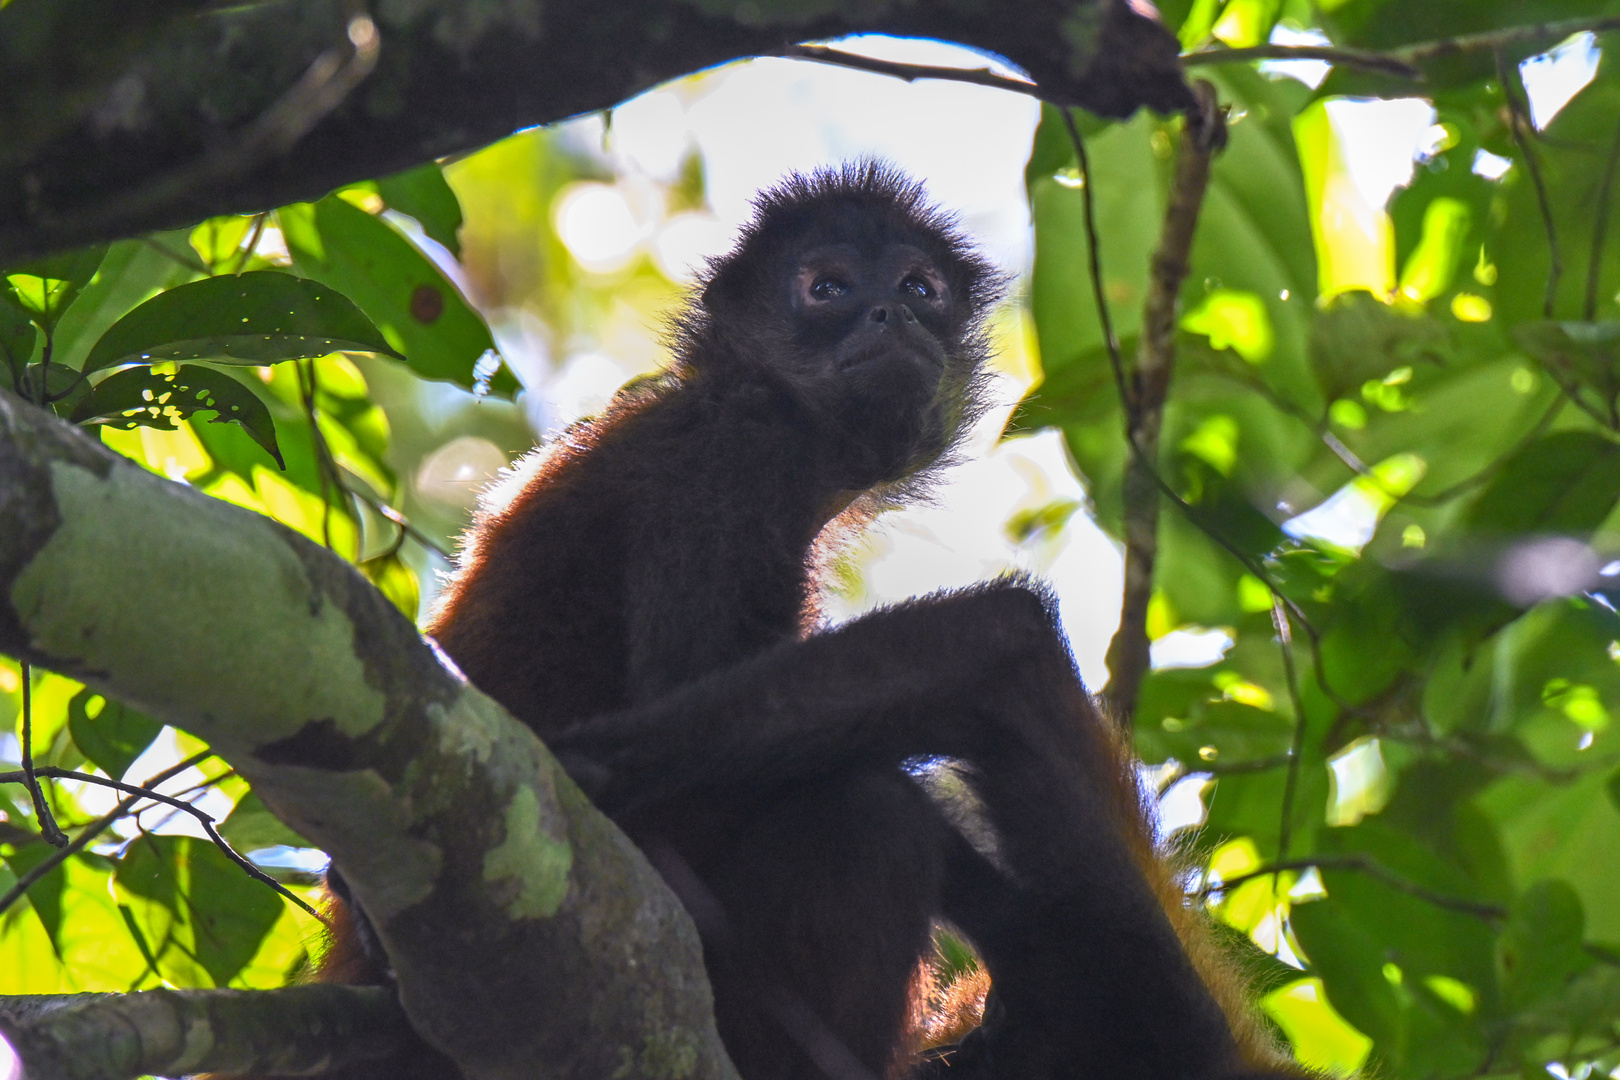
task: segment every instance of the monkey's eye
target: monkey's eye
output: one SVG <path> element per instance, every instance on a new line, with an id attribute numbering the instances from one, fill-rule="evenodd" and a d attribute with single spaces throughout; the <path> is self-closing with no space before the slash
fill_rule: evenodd
<path id="1" fill-rule="evenodd" d="M 834 276 L 825 275 L 815 279 L 809 289 L 809 294 L 816 300 L 825 302 L 834 300 L 848 292 L 849 287 L 844 281 Z"/>
<path id="2" fill-rule="evenodd" d="M 922 299 L 932 299 L 936 294 L 936 290 L 925 278 L 917 274 L 910 274 L 900 282 L 899 288 L 901 292 Z"/>

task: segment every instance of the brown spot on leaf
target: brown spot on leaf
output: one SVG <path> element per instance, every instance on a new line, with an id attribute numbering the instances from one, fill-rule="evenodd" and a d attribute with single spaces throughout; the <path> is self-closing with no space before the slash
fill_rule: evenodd
<path id="1" fill-rule="evenodd" d="M 420 323 L 431 324 L 442 315 L 445 305 L 444 297 L 440 289 L 432 285 L 424 284 L 418 286 L 413 290 L 409 305 L 410 314 Z"/>

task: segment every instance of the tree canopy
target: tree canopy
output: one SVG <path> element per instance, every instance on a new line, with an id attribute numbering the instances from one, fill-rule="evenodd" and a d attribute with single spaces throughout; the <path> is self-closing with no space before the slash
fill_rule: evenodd
<path id="1" fill-rule="evenodd" d="M 1167 838 L 1185 861 L 1189 903 L 1204 905 L 1253 975 L 1261 1009 L 1307 1065 L 1397 1078 L 1620 1075 L 1620 245 L 1613 220 L 1620 182 L 1620 5 L 1610 0 L 1173 0 L 1155 23 L 1126 3 L 928 5 L 646 0 L 616 4 L 228 5 L 15 0 L 0 9 L 0 118 L 0 615 L 0 808 L 0 1028 L 38 1078 L 283 1066 L 385 1048 L 407 1021 L 475 1076 L 570 1075 L 725 1076 L 691 924 L 636 851 L 580 797 L 537 741 L 481 693 L 448 675 L 412 627 L 480 481 L 532 442 L 575 357 L 607 351 L 679 297 L 681 273 L 653 250 L 655 229 L 714 222 L 701 152 L 652 177 L 547 124 L 738 56 L 791 55 L 911 80 L 954 79 L 1042 100 L 1023 170 L 1035 256 L 999 324 L 1027 367 L 1001 439 L 1058 431 L 1085 492 L 1024 506 L 1004 525 L 1012 546 L 1057 545 L 1091 518 L 1125 551 L 1123 611 L 1102 691 L 1168 802 L 1196 796 L 1198 823 Z M 326 851 L 371 910 L 412 913 L 387 935 L 405 1012 L 387 994 L 292 986 L 320 934 L 312 903 Z M 1371 190 L 1353 119 L 1402 101 L 1423 133 L 1409 180 Z M 953 73 L 814 42 L 859 30 L 944 38 L 1006 57 Z M 566 228 L 566 207 L 583 197 L 617 199 L 641 230 L 620 255 L 595 261 Z M 495 955 L 538 958 L 509 982 L 477 984 Z M 858 552 L 840 563 L 829 588 L 860 593 Z M 211 1049 L 160 1035 L 204 1025 Z M 519 361 L 512 326 L 547 346 Z M 696 100 L 712 73 L 673 85 Z"/>

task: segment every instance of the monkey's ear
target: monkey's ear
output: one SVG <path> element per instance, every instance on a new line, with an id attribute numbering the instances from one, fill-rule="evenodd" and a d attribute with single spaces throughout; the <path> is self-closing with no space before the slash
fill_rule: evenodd
<path id="1" fill-rule="evenodd" d="M 703 306 L 711 312 L 733 309 L 746 302 L 750 296 L 758 294 L 757 280 L 762 271 L 754 260 L 745 260 L 734 254 L 711 265 L 711 275 L 702 292 L 700 299 Z M 755 288 L 748 288 L 751 282 L 757 283 Z"/>

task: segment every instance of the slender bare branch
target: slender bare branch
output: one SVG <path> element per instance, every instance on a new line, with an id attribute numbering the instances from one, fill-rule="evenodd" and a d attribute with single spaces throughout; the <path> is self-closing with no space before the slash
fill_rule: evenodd
<path id="1" fill-rule="evenodd" d="M 987 68 L 967 69 L 943 66 L 900 63 L 856 54 L 820 45 L 803 44 L 791 46 L 776 54 L 784 58 L 805 59 L 909 80 L 932 79 L 961 82 L 1005 90 L 1029 96 L 1040 97 L 1040 88 L 1032 81 L 1003 76 Z"/>
<path id="2" fill-rule="evenodd" d="M 134 804 L 147 796 L 143 794 L 129 796 L 107 813 L 84 826 L 76 837 L 18 878 L 13 887 L 0 896 L 0 912 L 3 912 L 25 894 L 30 887 L 87 846 L 116 821 L 127 815 Z M 151 788 L 212 756 L 212 751 L 202 751 L 149 778 L 142 787 Z"/>
<path id="3" fill-rule="evenodd" d="M 1191 250 L 1214 156 L 1225 144 L 1224 114 L 1212 85 L 1203 81 L 1196 86 L 1201 108 L 1189 116 L 1180 144 L 1159 244 L 1152 258 L 1150 282 L 1143 313 L 1143 330 L 1133 366 L 1118 376 L 1125 384 L 1126 437 L 1134 450 L 1126 465 L 1124 484 L 1125 592 L 1120 626 L 1109 647 L 1108 661 L 1110 672 L 1107 694 L 1111 709 L 1119 723 L 1130 724 L 1142 681 L 1151 667 L 1147 615 L 1154 584 L 1160 499 L 1159 477 L 1156 466 L 1163 416 L 1174 368 L 1180 289 L 1188 271 Z"/>
<path id="4" fill-rule="evenodd" d="M 263 871 L 234 849 L 218 831 L 216 820 L 198 807 L 178 797 L 158 792 L 149 787 L 129 784 L 96 775 L 55 767 L 41 767 L 35 770 L 36 775 L 56 779 L 67 779 L 109 788 L 140 798 L 152 800 L 188 814 L 199 822 L 210 840 L 248 875 L 271 888 L 315 918 L 324 920 L 318 911 Z M 25 775 L 20 772 L 0 773 L 0 783 L 27 783 Z"/>
<path id="5" fill-rule="evenodd" d="M 1184 54 L 1180 57 L 1183 67 L 1251 62 L 1259 60 L 1314 60 L 1386 74 L 1416 81 L 1422 78 L 1422 72 L 1410 63 L 1390 54 L 1324 45 L 1287 45 L 1266 44 L 1240 48 L 1211 47 Z"/>
<path id="6" fill-rule="evenodd" d="M 1200 899 L 1207 899 L 1218 894 L 1229 893 L 1249 881 L 1292 870 L 1298 871 L 1307 869 L 1346 870 L 1364 873 L 1400 891 L 1438 907 L 1493 921 L 1505 919 L 1509 912 L 1500 905 L 1453 896 L 1429 888 L 1395 873 L 1368 855 L 1357 853 L 1344 854 L 1323 854 L 1274 862 L 1228 879 L 1208 883 L 1195 894 Z"/>

